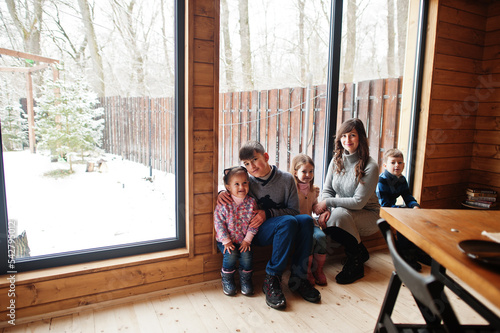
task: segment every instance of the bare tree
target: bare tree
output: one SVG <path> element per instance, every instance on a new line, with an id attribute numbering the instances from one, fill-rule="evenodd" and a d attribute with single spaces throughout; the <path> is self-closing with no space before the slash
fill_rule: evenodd
<path id="1" fill-rule="evenodd" d="M 398 61 L 399 75 L 403 75 L 404 71 L 404 62 L 407 32 L 408 16 L 408 9 L 409 1 L 396 1 L 397 7 L 397 14 L 398 36 Z"/>
<path id="2" fill-rule="evenodd" d="M 91 13 L 88 2 L 87 0 L 78 0 L 78 4 L 80 9 L 86 37 L 88 44 L 93 66 L 93 70 L 96 77 L 92 85 L 95 92 L 101 97 L 105 96 L 105 82 L 102 58 L 99 49 L 95 32 Z"/>
<path id="3" fill-rule="evenodd" d="M 126 47 L 132 58 L 132 69 L 131 77 L 136 83 L 136 92 L 142 96 L 147 95 L 148 91 L 146 83 L 146 60 L 149 48 L 148 38 L 154 24 L 156 12 L 152 18 L 144 19 L 143 14 L 143 7 L 144 3 L 139 4 L 134 0 L 124 1 L 126 0 L 113 0 L 112 4 L 113 10 L 113 22 L 115 27 L 119 32 L 123 40 L 127 47 Z"/>
<path id="4" fill-rule="evenodd" d="M 300 77 L 299 79 L 302 84 L 306 84 L 306 52 L 304 24 L 305 24 L 305 15 L 304 11 L 305 7 L 305 0 L 297 0 L 297 5 L 299 17 L 298 27 L 299 29 L 299 48 L 298 48 L 300 60 Z"/>
<path id="5" fill-rule="evenodd" d="M 387 63 L 388 77 L 392 77 L 396 76 L 395 46 L 396 40 L 395 25 L 394 8 L 394 0 L 387 0 L 387 13 L 388 11 L 387 20 L 387 34 L 388 42 L 387 55 L 386 59 Z"/>
<path id="6" fill-rule="evenodd" d="M 44 0 L 34 0 L 25 2 L 21 8 L 17 8 L 17 1 L 13 0 L 5 0 L 10 14 L 15 26 L 23 39 L 24 51 L 30 53 L 37 54 L 41 54 L 40 43 L 43 11 L 42 8 Z M 31 2 L 33 8 L 29 8 Z"/>
<path id="7" fill-rule="evenodd" d="M 87 45 L 87 37 L 85 36 L 79 40 L 71 30 L 64 26 L 61 18 L 64 14 L 61 15 L 60 7 L 58 2 L 54 2 L 52 3 L 54 10 L 44 10 L 44 12 L 52 21 L 56 25 L 57 29 L 53 29 L 47 28 L 46 31 L 48 35 L 59 50 L 61 54 L 68 54 L 82 71 L 85 67 L 85 63 L 84 58 Z M 69 6 L 62 10 L 63 14 L 66 10 L 72 10 L 79 15 L 79 9 Z"/>
<path id="8" fill-rule="evenodd" d="M 241 60 L 243 80 L 243 89 L 248 90 L 253 90 L 254 88 L 253 74 L 252 63 L 252 52 L 250 38 L 249 17 L 248 4 L 248 0 L 239 0 L 239 15 L 241 47 L 240 53 L 241 55 Z"/>
<path id="9" fill-rule="evenodd" d="M 229 11 L 227 3 L 227 0 L 221 0 L 221 12 L 220 16 L 223 47 L 223 53 L 224 57 L 222 58 L 224 62 L 224 75 L 226 82 L 227 89 L 231 91 L 235 89 L 235 85 L 233 77 L 233 72 L 234 70 L 233 65 L 233 61 L 231 41 L 230 33 L 229 28 Z"/>
<path id="10" fill-rule="evenodd" d="M 167 23 L 172 21 L 168 19 L 167 19 L 165 15 L 164 1 L 160 1 L 161 14 L 162 20 L 162 29 L 161 27 L 163 45 L 165 57 L 165 64 L 167 76 L 167 82 L 173 82 L 174 80 L 174 76 L 173 67 L 171 63 L 171 56 L 169 52 L 168 42 Z"/>
<path id="11" fill-rule="evenodd" d="M 345 38 L 343 38 L 345 42 L 345 51 L 343 59 L 342 82 L 353 82 L 354 76 L 354 63 L 356 56 L 356 52 L 357 44 L 356 39 L 357 33 L 356 35 L 357 23 L 356 24 L 357 16 L 357 6 L 356 1 L 347 1 L 347 14 L 346 21 Z"/>

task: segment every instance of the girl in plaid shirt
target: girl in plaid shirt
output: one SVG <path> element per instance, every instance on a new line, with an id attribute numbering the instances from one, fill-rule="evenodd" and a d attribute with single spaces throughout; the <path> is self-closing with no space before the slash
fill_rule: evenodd
<path id="1" fill-rule="evenodd" d="M 248 195 L 249 189 L 249 177 L 247 171 L 244 167 L 238 166 L 224 170 L 224 183 L 233 200 L 228 204 L 223 203 L 217 204 L 214 213 L 214 223 L 216 234 L 217 245 L 219 249 L 223 254 L 223 261 L 221 273 L 223 290 L 224 294 L 231 296 L 236 294 L 236 288 L 234 280 L 235 269 L 237 261 L 239 260 L 239 272 L 241 291 L 242 295 L 249 295 L 253 294 L 252 272 L 253 267 L 252 258 L 252 253 L 250 245 L 254 236 L 258 230 L 249 226 L 251 220 L 257 207 L 256 201 Z"/>

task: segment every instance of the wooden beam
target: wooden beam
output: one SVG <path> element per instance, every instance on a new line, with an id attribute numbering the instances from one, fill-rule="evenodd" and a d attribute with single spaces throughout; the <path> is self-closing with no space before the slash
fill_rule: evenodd
<path id="1" fill-rule="evenodd" d="M 51 63 L 59 63 L 59 60 L 54 59 L 37 55 L 28 53 L 11 50 L 3 48 L 0 48 L 0 54 L 2 54 L 20 58 L 27 59 L 40 62 Z"/>
<path id="2" fill-rule="evenodd" d="M 30 73 L 42 70 L 51 66 L 50 64 L 41 64 L 43 65 L 39 65 L 31 67 L 0 67 L 0 72 L 15 72 Z"/>

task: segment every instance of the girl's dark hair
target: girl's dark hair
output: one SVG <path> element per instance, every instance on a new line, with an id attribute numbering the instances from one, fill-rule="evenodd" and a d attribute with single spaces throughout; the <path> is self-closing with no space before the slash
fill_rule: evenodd
<path id="1" fill-rule="evenodd" d="M 296 176 L 295 175 L 295 171 L 298 171 L 301 167 L 303 165 L 307 164 L 311 164 L 314 169 L 315 165 L 314 162 L 311 157 L 305 154 L 301 153 L 301 154 L 296 155 L 293 159 L 290 166 L 290 173 L 295 176 L 294 177 L 294 178 L 296 185 L 298 181 Z M 314 176 L 310 183 L 310 189 L 313 189 L 314 181 Z"/>
<path id="2" fill-rule="evenodd" d="M 357 131 L 359 140 L 357 151 L 359 157 L 359 161 L 356 165 L 355 170 L 356 179 L 360 182 L 365 174 L 365 168 L 369 159 L 369 147 L 366 133 L 363 122 L 359 118 L 354 118 L 344 121 L 337 131 L 335 138 L 335 145 L 333 153 L 334 163 L 337 175 L 344 170 L 343 157 L 344 149 L 341 143 L 342 135 L 351 132 L 354 128 Z"/>
<path id="3" fill-rule="evenodd" d="M 248 174 L 248 173 L 246 168 L 241 166 L 235 166 L 230 168 L 224 169 L 223 178 L 223 180 L 225 185 L 229 185 L 229 180 L 230 182 L 231 177 L 240 172 L 244 172 L 249 179 Z"/>

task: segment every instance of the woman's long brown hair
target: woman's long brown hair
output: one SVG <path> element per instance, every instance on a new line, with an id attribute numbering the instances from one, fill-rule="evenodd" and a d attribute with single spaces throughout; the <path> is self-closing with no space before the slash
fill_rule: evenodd
<path id="1" fill-rule="evenodd" d="M 363 122 L 359 119 L 353 118 L 347 120 L 341 125 L 336 134 L 334 152 L 333 150 L 334 158 L 335 170 L 337 174 L 344 170 L 343 155 L 345 151 L 341 143 L 341 138 L 343 134 L 348 133 L 354 129 L 358 132 L 359 144 L 357 150 L 359 158 L 359 163 L 356 164 L 355 171 L 356 179 L 360 182 L 365 173 L 365 168 L 369 158 L 369 148 L 366 133 Z"/>

